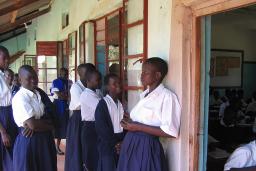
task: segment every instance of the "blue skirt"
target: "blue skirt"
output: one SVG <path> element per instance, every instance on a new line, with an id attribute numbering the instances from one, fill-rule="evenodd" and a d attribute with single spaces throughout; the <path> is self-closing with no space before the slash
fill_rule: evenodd
<path id="1" fill-rule="evenodd" d="M 128 132 L 126 135 L 121 148 L 120 156 L 117 169 L 119 171 L 167 171 L 166 163 L 163 149 L 158 137 L 153 136 L 145 133 L 139 132 Z"/>
<path id="2" fill-rule="evenodd" d="M 69 114 L 67 101 L 63 100 L 55 99 L 54 102 L 54 104 L 56 108 L 56 116 L 57 124 L 55 130 L 55 138 L 61 139 L 65 139 L 66 138 L 66 134 L 69 117 Z"/>
<path id="3" fill-rule="evenodd" d="M 95 127 L 95 122 L 87 121 L 83 121 L 82 123 L 81 138 L 82 150 L 83 166 L 83 170 L 85 171 L 89 170 L 90 171 L 96 171 L 97 169 L 98 158 L 97 141 L 97 135 Z"/>
<path id="4" fill-rule="evenodd" d="M 50 131 L 44 132 L 35 132 L 32 137 L 28 138 L 24 137 L 22 133 L 23 128 L 20 128 L 19 134 L 17 137 L 14 147 L 13 163 L 14 167 L 13 171 L 57 171 L 57 159 L 56 152 L 53 135 Z"/>
<path id="5" fill-rule="evenodd" d="M 1 124 L 5 129 L 8 135 L 10 136 L 11 140 L 11 147 L 8 147 L 8 148 L 4 146 L 2 141 L 1 134 L 0 135 L 0 170 L 7 171 L 13 170 L 13 148 L 18 132 L 18 128 L 14 121 L 13 115 L 12 112 L 12 107 L 10 106 L 6 106 L 8 107 L 0 107 L 0 122 Z"/>
<path id="6" fill-rule="evenodd" d="M 81 110 L 75 110 L 77 111 L 73 111 L 73 114 L 69 120 L 68 126 L 67 128 L 66 147 L 65 166 L 65 171 L 82 171 L 82 152 L 81 137 L 80 139 L 81 133 Z"/>
<path id="7" fill-rule="evenodd" d="M 98 145 L 98 149 L 99 157 L 97 171 L 116 171 L 117 166 L 118 162 L 119 155 L 117 153 L 115 146 L 118 142 L 122 141 L 124 133 L 117 133 L 113 135 L 116 137 L 116 141 L 114 142 L 108 142 L 99 140 Z"/>

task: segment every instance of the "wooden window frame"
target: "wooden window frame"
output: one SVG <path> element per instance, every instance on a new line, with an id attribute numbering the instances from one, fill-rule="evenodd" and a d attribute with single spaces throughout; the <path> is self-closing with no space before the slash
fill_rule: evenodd
<path id="1" fill-rule="evenodd" d="M 68 55 L 67 54 L 68 58 L 68 62 L 67 60 L 68 64 L 68 69 L 69 67 L 69 58 L 73 50 L 75 51 L 75 66 L 74 70 L 75 74 L 75 81 L 77 81 L 77 31 L 75 31 L 68 34 L 67 44 L 68 50 L 67 49 Z M 73 33 L 75 33 L 75 48 L 72 48 L 71 50 L 70 46 L 69 41 L 70 43 L 70 39 Z"/>
<path id="2" fill-rule="evenodd" d="M 122 36 L 121 35 L 122 41 L 123 44 L 124 40 L 124 33 L 130 28 L 135 27 L 141 25 L 143 25 L 143 53 L 138 54 L 128 55 L 125 54 L 125 50 L 123 48 L 122 59 L 122 68 L 123 68 L 126 59 L 132 59 L 136 58 L 141 57 L 142 62 L 146 60 L 148 56 L 148 0 L 143 0 L 143 19 L 135 21 L 136 22 L 130 23 L 128 24 L 124 23 L 125 19 L 125 7 L 127 2 L 128 4 L 129 0 L 123 0 L 123 12 L 122 10 L 123 17 Z M 145 87 L 141 86 L 130 86 L 125 84 L 124 80 L 125 74 L 124 70 L 122 69 L 121 69 L 122 74 L 121 75 L 123 86 L 124 91 L 135 90 L 145 90 Z M 140 60 L 139 58 L 138 60 Z"/>
<path id="3" fill-rule="evenodd" d="M 68 68 L 68 58 L 69 53 L 68 48 L 68 38 L 62 41 L 62 66 Z M 65 60 L 64 61 L 65 56 L 66 55 L 66 59 L 67 63 L 66 64 L 67 66 L 65 66 Z M 66 47 L 64 49 L 64 45 L 65 43 Z M 64 54 L 65 51 L 65 55 Z"/>
<path id="4" fill-rule="evenodd" d="M 39 70 L 42 69 L 42 70 L 45 69 L 47 73 L 47 69 L 48 70 L 51 70 L 56 69 L 57 73 L 57 78 L 59 73 L 58 70 L 59 66 L 58 65 L 58 41 L 39 41 L 37 42 L 36 43 L 36 50 L 37 48 L 36 57 L 36 72 L 39 73 Z M 39 68 L 38 65 L 38 56 L 45 56 L 47 59 L 47 56 L 56 56 L 56 68 L 47 68 L 47 65 L 46 68 Z M 42 43 L 46 45 L 52 44 L 56 44 L 56 49 L 52 51 L 45 50 L 45 52 L 48 52 L 46 53 L 40 52 L 40 49 L 39 44 Z M 47 75 L 46 73 L 46 82 L 42 82 L 38 80 L 39 82 L 37 83 L 44 83 L 48 84 L 49 83 L 53 83 L 48 81 L 47 82 L 48 78 L 47 80 Z"/>
<path id="5" fill-rule="evenodd" d="M 201 17 L 208 15 L 212 15 L 217 13 L 235 9 L 254 4 L 256 4 L 256 0 L 213 0 L 209 1 L 205 0 L 174 0 L 172 3 L 171 17 L 172 15 L 171 34 L 171 39 L 170 56 L 172 56 L 169 61 L 170 71 L 177 72 L 181 71 L 180 77 L 182 78 L 176 79 L 177 77 L 173 75 L 168 77 L 172 83 L 172 89 L 176 92 L 180 99 L 180 102 L 182 107 L 183 119 L 186 118 L 181 125 L 181 132 L 185 132 L 183 136 L 187 136 L 182 138 L 183 144 L 188 144 L 188 147 L 182 147 L 185 149 L 180 152 L 185 154 L 190 156 L 183 158 L 188 160 L 180 162 L 181 170 L 188 169 L 190 171 L 198 170 L 199 166 L 199 135 L 201 135 L 199 126 L 200 120 L 200 86 L 201 80 L 200 76 L 201 72 L 200 70 L 201 60 Z M 181 63 L 173 62 L 172 59 L 183 61 Z M 182 65 L 184 69 L 180 69 Z"/>
<path id="6" fill-rule="evenodd" d="M 79 59 L 80 63 L 85 63 L 86 63 L 86 46 L 85 48 L 86 44 L 86 31 L 85 24 L 88 22 L 83 22 L 79 27 Z M 83 32 L 83 41 L 81 41 L 81 37 L 80 33 Z M 83 61 L 81 62 L 81 59 L 83 59 Z M 82 53 L 83 51 L 83 55 L 82 57 Z"/>
<path id="7" fill-rule="evenodd" d="M 105 61 L 106 66 L 105 69 L 106 73 L 108 73 L 109 67 L 109 62 L 116 61 L 118 60 L 109 60 L 108 57 L 108 49 L 107 42 L 108 38 L 107 25 L 107 20 L 108 16 L 110 16 L 118 12 L 119 18 L 119 45 L 120 43 L 119 54 L 120 74 L 120 76 L 122 76 L 122 72 L 121 74 L 122 68 L 121 70 L 122 62 L 122 36 L 122 12 L 123 7 L 122 7 L 107 13 L 107 14 L 102 16 L 98 18 L 93 21 L 94 25 L 94 61 L 96 67 L 97 69 L 98 64 L 102 64 L 98 62 L 97 61 L 97 51 L 96 47 L 98 42 L 106 41 L 105 42 L 105 54 L 106 52 Z M 96 22 L 103 19 L 105 19 L 105 29 L 103 29 L 97 30 L 97 27 Z M 105 39 L 103 40 L 98 40 L 97 42 L 97 32 L 103 32 L 101 31 L 105 31 Z M 122 77 L 121 78 L 122 80 Z"/>
<path id="8" fill-rule="evenodd" d="M 34 68 L 36 71 L 37 67 L 37 55 L 26 54 L 25 53 L 24 58 L 23 64 L 25 65 L 25 63 L 26 59 L 30 59 L 35 60 L 35 64 Z M 33 66 L 32 65 L 32 67 L 33 67 Z"/>

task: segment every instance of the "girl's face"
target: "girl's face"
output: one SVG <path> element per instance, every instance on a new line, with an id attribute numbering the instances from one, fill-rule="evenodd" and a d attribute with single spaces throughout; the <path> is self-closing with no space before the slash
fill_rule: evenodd
<path id="1" fill-rule="evenodd" d="M 38 82 L 38 78 L 36 72 L 32 71 L 34 72 L 28 72 L 28 71 L 24 73 L 23 74 L 20 78 L 22 86 L 27 89 L 33 91 L 37 86 Z"/>
<path id="2" fill-rule="evenodd" d="M 10 57 L 1 51 L 0 52 L 0 69 L 4 69 L 8 68 L 8 57 Z"/>
<path id="3" fill-rule="evenodd" d="M 144 87 L 145 86 L 150 86 L 154 84 L 156 84 L 160 81 L 161 77 L 161 73 L 156 70 L 156 66 L 155 68 L 152 64 L 146 63 L 145 62 L 142 66 L 141 81 Z"/>
<path id="4" fill-rule="evenodd" d="M 98 73 L 94 73 L 91 77 L 92 78 L 88 81 L 87 82 L 87 87 L 93 89 L 98 89 L 101 82 L 100 75 Z"/>
<path id="5" fill-rule="evenodd" d="M 108 94 L 119 95 L 121 92 L 120 79 L 117 77 L 114 77 L 110 78 L 107 86 L 107 91 L 110 93 Z"/>

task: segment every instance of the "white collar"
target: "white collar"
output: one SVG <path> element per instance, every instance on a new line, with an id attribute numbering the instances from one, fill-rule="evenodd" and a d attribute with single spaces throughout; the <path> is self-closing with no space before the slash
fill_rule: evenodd
<path id="1" fill-rule="evenodd" d="M 107 98 L 114 104 L 118 105 L 119 104 L 119 100 L 117 100 L 117 103 L 114 101 L 112 97 L 108 94 L 107 93 L 106 98 Z"/>
<path id="2" fill-rule="evenodd" d="M 163 84 L 162 83 L 157 87 L 153 90 L 153 91 L 149 93 L 149 89 L 149 88 L 143 92 L 142 92 L 140 96 L 142 99 L 147 97 L 156 96 L 160 94 L 164 88 L 165 88 Z M 149 94 L 145 97 L 145 96 L 148 92 Z"/>
<path id="3" fill-rule="evenodd" d="M 86 88 L 81 81 L 82 80 L 78 80 L 77 83 L 81 88 L 85 89 Z"/>
<path id="4" fill-rule="evenodd" d="M 37 95 L 37 91 L 35 89 L 35 93 L 30 90 L 27 89 L 23 87 L 21 87 L 20 91 L 22 91 L 26 94 L 31 97 L 33 97 Z"/>
<path id="5" fill-rule="evenodd" d="M 86 91 L 91 94 L 99 98 L 100 98 L 98 94 L 94 91 L 88 88 L 85 88 L 85 92 Z"/>

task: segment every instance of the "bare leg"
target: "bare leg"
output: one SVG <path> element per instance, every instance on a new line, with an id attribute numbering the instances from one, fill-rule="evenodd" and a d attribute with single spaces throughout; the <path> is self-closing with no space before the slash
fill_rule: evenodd
<path id="1" fill-rule="evenodd" d="M 60 147 L 61 139 L 57 139 L 56 144 L 56 148 L 57 154 L 62 155 L 64 155 L 64 153 L 65 152 L 61 151 Z"/>

